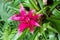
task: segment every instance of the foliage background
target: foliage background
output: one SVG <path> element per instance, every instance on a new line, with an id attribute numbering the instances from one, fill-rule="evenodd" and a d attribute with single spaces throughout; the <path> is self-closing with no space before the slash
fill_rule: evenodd
<path id="1" fill-rule="evenodd" d="M 17 38 L 17 40 L 60 40 L 60 0 L 53 0 L 53 3 L 49 4 L 45 6 L 45 5 L 44 6 L 42 0 L 37 0 L 36 2 L 35 0 L 0 0 L 0 40 L 15 40 L 15 38 Z M 18 39 L 16 35 L 18 30 L 18 24 L 20 23 L 15 21 L 10 21 L 10 20 L 8 20 L 10 16 L 12 16 L 14 13 L 19 13 L 19 8 L 20 8 L 19 5 L 22 2 L 23 5 L 27 11 L 31 8 L 36 10 L 36 13 L 41 13 L 44 14 L 49 17 L 45 19 L 44 21 L 42 21 L 41 28 L 36 28 L 35 31 L 33 35 L 29 32 L 29 29 L 27 29 L 22 33 L 22 35 L 18 37 Z M 37 3 L 37 4 L 36 4 Z M 52 15 L 51 15 L 52 14 Z M 51 15 L 51 16 L 50 15 Z"/>

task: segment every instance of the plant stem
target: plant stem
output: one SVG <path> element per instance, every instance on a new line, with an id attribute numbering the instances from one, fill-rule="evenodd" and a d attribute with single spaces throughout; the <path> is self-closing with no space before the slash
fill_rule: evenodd
<path id="1" fill-rule="evenodd" d="M 38 15 L 40 13 L 44 10 L 39 10 L 41 11 L 37 12 Z M 48 8 L 46 7 L 42 8 L 44 9 Z"/>

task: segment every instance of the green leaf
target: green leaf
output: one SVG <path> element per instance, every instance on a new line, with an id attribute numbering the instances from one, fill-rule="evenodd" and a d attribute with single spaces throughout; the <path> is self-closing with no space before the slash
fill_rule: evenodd
<path id="1" fill-rule="evenodd" d="M 13 5 L 11 5 L 17 7 L 20 3 L 22 0 L 15 0 L 14 2 L 13 0 Z"/>
<path id="2" fill-rule="evenodd" d="M 26 7 L 30 7 L 28 8 L 34 9 L 34 7 L 32 5 L 29 1 L 30 0 L 24 0 L 23 6 Z"/>
<path id="3" fill-rule="evenodd" d="M 44 9 L 43 1 L 42 0 L 38 0 L 39 5 L 42 11 L 42 14 L 45 14 L 48 18 L 48 15 L 46 13 L 46 9 Z"/>
<path id="4" fill-rule="evenodd" d="M 53 28 L 55 28 L 58 32 L 59 34 L 60 32 L 60 28 L 59 30 L 60 26 L 60 11 L 59 11 L 56 9 L 55 8 L 52 12 L 53 15 L 49 18 L 47 19 L 53 24 L 51 24 Z"/>
<path id="5" fill-rule="evenodd" d="M 60 34 L 58 34 L 58 39 L 60 40 Z"/>
<path id="6" fill-rule="evenodd" d="M 44 6 L 43 5 L 43 1 L 42 0 L 38 0 L 39 5 L 42 10 Z"/>
<path id="7" fill-rule="evenodd" d="M 7 4 L 5 6 L 3 0 L 2 2 L 0 1 L 1 4 L 0 7 L 1 10 L 0 13 L 2 20 L 6 21 L 14 12 L 14 10 L 10 10 L 7 14 L 7 10 L 9 9 L 11 8 L 9 8 L 5 10 L 6 7 L 10 5 L 10 2 Z"/>
<path id="8" fill-rule="evenodd" d="M 56 29 L 58 32 L 59 34 L 60 32 L 60 20 L 55 19 L 53 18 L 54 19 L 49 19 L 49 20 L 51 23 L 52 27 Z"/>
<path id="9" fill-rule="evenodd" d="M 29 32 L 29 29 L 26 29 L 22 34 L 23 35 L 19 35 L 21 36 L 16 40 L 22 40 L 25 35 Z"/>
<path id="10" fill-rule="evenodd" d="M 29 0 L 33 7 L 38 11 L 39 11 L 39 8 L 34 1 L 35 0 Z"/>
<path id="11" fill-rule="evenodd" d="M 57 40 L 55 36 L 55 33 L 51 32 L 49 32 L 48 37 L 49 35 L 49 39 L 47 40 Z"/>
<path id="12" fill-rule="evenodd" d="M 50 9 L 51 12 L 54 8 L 55 10 L 55 8 L 59 3 L 60 5 L 60 1 L 56 1 L 56 3 L 55 1 Z"/>
<path id="13" fill-rule="evenodd" d="M 9 36 L 8 36 L 10 40 L 12 40 L 14 36 L 15 36 L 17 32 L 17 28 L 13 28 L 15 29 L 11 29 L 13 30 L 11 31 Z"/>
<path id="14" fill-rule="evenodd" d="M 52 13 L 54 16 L 59 17 L 60 17 L 60 11 L 59 11 L 56 9 L 54 9 Z"/>
<path id="15" fill-rule="evenodd" d="M 38 34 L 38 30 L 37 30 L 32 37 L 31 39 L 30 37 L 30 40 L 34 40 L 37 36 Z"/>

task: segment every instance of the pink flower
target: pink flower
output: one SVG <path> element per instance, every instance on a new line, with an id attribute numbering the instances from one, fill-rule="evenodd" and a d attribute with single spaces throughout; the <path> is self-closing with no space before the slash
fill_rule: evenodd
<path id="1" fill-rule="evenodd" d="M 25 29 L 28 28 L 30 28 L 30 32 L 33 32 L 34 30 L 35 25 L 36 26 L 39 27 L 41 25 L 37 22 L 38 20 L 41 15 L 42 14 L 34 14 L 35 10 L 30 10 L 27 15 L 26 12 L 24 8 L 20 2 L 20 14 L 15 14 L 11 17 L 10 18 L 11 20 L 15 20 L 20 22 L 19 26 L 18 27 L 18 31 L 21 32 Z"/>

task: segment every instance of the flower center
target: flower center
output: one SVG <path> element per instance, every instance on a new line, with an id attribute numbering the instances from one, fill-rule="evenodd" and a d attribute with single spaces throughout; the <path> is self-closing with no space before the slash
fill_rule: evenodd
<path id="1" fill-rule="evenodd" d="M 30 18 L 28 17 L 26 17 L 25 21 L 28 22 L 30 21 Z"/>
<path id="2" fill-rule="evenodd" d="M 33 17 L 35 14 L 32 14 Z"/>

